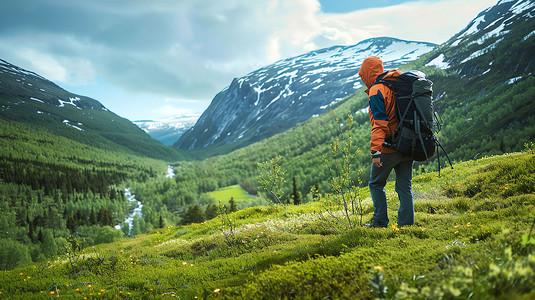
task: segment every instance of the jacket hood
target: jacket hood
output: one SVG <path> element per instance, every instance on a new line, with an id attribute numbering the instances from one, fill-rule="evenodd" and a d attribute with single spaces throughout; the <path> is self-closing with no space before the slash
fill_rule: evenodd
<path id="1" fill-rule="evenodd" d="M 368 89 L 364 92 L 368 93 L 370 88 L 374 84 L 376 80 L 383 72 L 383 62 L 378 57 L 372 56 L 365 59 L 362 64 L 360 68 L 358 73 L 361 79 L 364 83 Z"/>

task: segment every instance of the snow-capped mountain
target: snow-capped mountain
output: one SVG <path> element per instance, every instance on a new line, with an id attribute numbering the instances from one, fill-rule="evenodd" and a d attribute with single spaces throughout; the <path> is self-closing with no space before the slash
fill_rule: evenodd
<path id="1" fill-rule="evenodd" d="M 200 117 L 200 114 L 191 114 L 187 115 L 183 115 L 171 117 L 163 120 L 147 120 L 133 121 L 134 125 L 135 124 L 147 133 L 153 138 L 161 142 L 166 145 L 171 145 L 177 141 L 183 133 L 192 127 Z"/>
<path id="2" fill-rule="evenodd" d="M 445 71 L 431 71 L 430 79 L 434 82 L 435 106 L 444 117 L 444 129 L 440 132 L 441 140 L 453 156 L 466 158 L 481 153 L 497 153 L 520 149 L 525 142 L 535 140 L 535 103 L 533 93 L 535 65 L 535 0 L 501 0 L 495 5 L 483 11 L 464 28 L 436 50 L 422 57 L 418 63 L 430 67 L 435 66 Z M 472 153 L 467 149 L 478 149 Z"/>
<path id="3" fill-rule="evenodd" d="M 373 55 L 381 57 L 386 68 L 394 68 L 406 62 L 411 61 L 436 48 L 436 44 L 400 40 L 392 38 L 373 38 L 351 46 L 336 46 L 307 53 L 300 56 L 282 60 L 252 72 L 241 78 L 235 78 L 229 86 L 215 96 L 210 105 L 197 122 L 193 128 L 184 133 L 174 146 L 183 149 L 201 149 L 207 147 L 235 144 L 231 149 L 258 141 L 284 131 L 298 123 L 325 112 L 328 107 L 342 100 L 362 86 L 357 72 L 364 58 Z"/>
<path id="4" fill-rule="evenodd" d="M 507 68 L 511 73 L 527 71 L 535 62 L 535 50 L 530 42 L 535 36 L 535 28 L 532 23 L 535 15 L 535 0 L 501 0 L 495 5 L 484 10 L 463 29 L 440 47 L 441 51 L 436 52 L 425 66 L 435 66 L 442 69 L 452 69 L 463 77 L 469 77 L 491 74 L 498 69 L 502 71 Z M 498 63 L 505 53 L 507 62 Z M 500 51 L 499 47 L 507 47 L 508 51 Z"/>

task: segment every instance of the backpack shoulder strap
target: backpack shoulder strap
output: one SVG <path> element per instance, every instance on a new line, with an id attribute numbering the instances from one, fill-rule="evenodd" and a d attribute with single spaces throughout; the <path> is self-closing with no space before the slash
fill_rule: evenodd
<path id="1" fill-rule="evenodd" d="M 396 69 L 392 69 L 392 70 L 386 72 L 379 76 L 374 84 L 374 85 L 379 83 L 385 85 L 395 92 L 395 87 L 394 85 L 396 81 L 398 76 L 402 74 L 401 72 Z"/>

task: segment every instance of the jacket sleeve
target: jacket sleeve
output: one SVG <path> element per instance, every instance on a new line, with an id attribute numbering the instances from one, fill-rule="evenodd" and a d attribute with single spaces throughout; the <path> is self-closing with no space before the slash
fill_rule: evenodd
<path id="1" fill-rule="evenodd" d="M 381 151 L 386 135 L 386 132 L 388 132 L 388 121 L 389 117 L 386 111 L 385 100 L 380 90 L 379 89 L 375 89 L 370 91 L 369 103 L 370 107 L 370 122 L 372 126 L 371 139 L 371 144 L 370 151 L 373 153 L 377 151 Z"/>

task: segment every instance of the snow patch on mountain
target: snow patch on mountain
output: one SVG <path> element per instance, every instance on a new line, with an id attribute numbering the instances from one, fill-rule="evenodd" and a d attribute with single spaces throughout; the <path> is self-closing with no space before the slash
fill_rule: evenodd
<path id="1" fill-rule="evenodd" d="M 438 68 L 443 69 L 447 69 L 450 67 L 448 63 L 445 60 L 444 54 L 441 54 L 426 64 L 425 66 L 435 66 Z"/>
<path id="2" fill-rule="evenodd" d="M 60 102 L 59 107 L 65 107 L 65 104 L 71 105 L 77 108 L 77 109 L 81 109 L 75 102 L 76 100 L 76 102 L 80 101 L 80 98 L 78 97 L 69 97 L 69 101 L 64 101 L 58 98 L 59 104 Z"/>
<path id="3" fill-rule="evenodd" d="M 85 131 L 81 128 L 77 126 L 82 126 L 83 124 L 78 122 L 77 124 L 76 122 L 76 125 L 70 123 L 75 123 L 68 120 L 66 119 L 62 122 L 66 125 L 75 129 L 76 129 L 80 131 Z"/>
<path id="4" fill-rule="evenodd" d="M 503 39 L 503 37 L 492 44 L 484 48 L 474 52 L 469 56 L 462 61 L 461 60 L 461 64 L 480 56 L 494 49 L 498 43 L 502 41 Z"/>
<path id="5" fill-rule="evenodd" d="M 32 97 L 30 99 L 38 102 L 45 103 L 45 102 L 39 99 Z"/>
<path id="6" fill-rule="evenodd" d="M 29 71 L 23 69 L 8 63 L 0 58 L 0 72 L 4 73 L 9 73 L 15 75 L 26 75 L 39 78 L 41 80 L 48 81 L 48 80 L 41 76 L 33 72 Z M 21 80 L 25 80 L 25 78 L 21 78 Z"/>
<path id="7" fill-rule="evenodd" d="M 535 30 L 533 31 L 527 35 L 521 40 L 524 41 L 525 41 L 530 38 L 534 36 L 535 36 Z"/>
<path id="8" fill-rule="evenodd" d="M 511 9 L 512 12 L 517 15 L 522 13 L 527 10 L 530 10 L 535 7 L 535 3 L 521 0 L 516 3 L 515 3 Z"/>
<path id="9" fill-rule="evenodd" d="M 473 20 L 449 42 L 445 44 L 445 48 L 446 58 L 443 53 L 428 62 L 425 66 L 435 66 L 442 69 L 449 69 L 453 65 L 459 66 L 455 71 L 462 76 L 468 75 L 472 75 L 476 72 L 483 75 L 491 71 L 486 68 L 478 72 L 477 67 L 467 63 L 496 49 L 499 43 L 503 42 L 506 36 L 511 34 L 511 28 L 515 28 L 514 26 L 510 27 L 514 23 L 527 21 L 532 18 L 535 11 L 535 5 L 534 1 L 528 0 L 502 0 L 496 5 L 488 8 L 482 12 Z M 519 38 L 519 42 L 525 41 L 535 34 L 535 30 L 530 33 L 524 33 L 523 38 Z"/>

